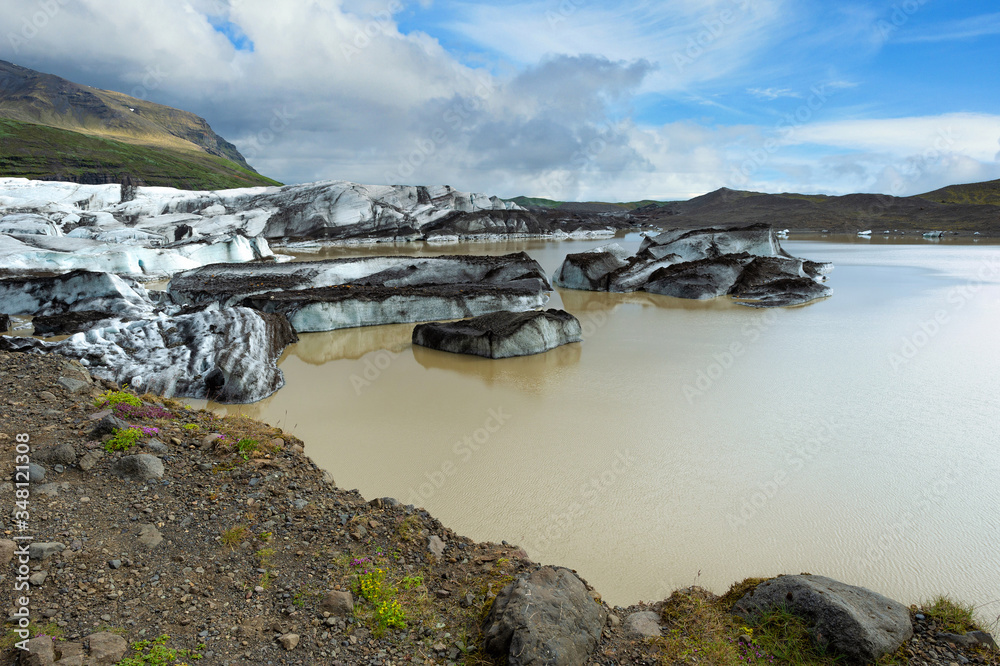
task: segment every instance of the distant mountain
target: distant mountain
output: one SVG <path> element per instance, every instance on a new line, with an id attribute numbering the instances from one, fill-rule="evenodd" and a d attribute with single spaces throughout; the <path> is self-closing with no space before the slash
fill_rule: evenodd
<path id="1" fill-rule="evenodd" d="M 853 194 L 841 196 L 813 195 L 791 193 L 773 194 L 724 188 L 684 201 L 665 202 L 648 200 L 623 204 L 591 202 L 583 203 L 554 201 L 548 199 L 522 196 L 510 200 L 528 209 L 586 213 L 624 214 L 638 226 L 682 227 L 729 226 L 764 222 L 779 228 L 849 232 L 872 230 L 979 232 L 1000 237 L 1000 180 L 953 186 L 908 198 L 877 194 Z"/>
<path id="2" fill-rule="evenodd" d="M 214 132 L 205 120 L 191 113 L 113 92 L 76 84 L 56 76 L 37 72 L 0 60 L 0 175 L 91 183 L 120 182 L 126 175 L 145 185 L 172 186 L 187 189 L 272 185 L 279 183 L 257 174 L 233 145 Z"/>
<path id="3" fill-rule="evenodd" d="M 1000 180 L 950 186 L 917 196 L 921 198 L 941 203 L 1000 205 Z"/>
<path id="4" fill-rule="evenodd" d="M 537 197 L 519 196 L 508 200 L 527 209 L 536 211 L 547 210 L 557 210 L 570 213 L 625 213 L 645 207 L 656 207 L 666 205 L 665 203 L 651 200 L 623 203 L 595 202 L 568 202 L 558 201 Z"/>
<path id="5" fill-rule="evenodd" d="M 853 194 L 841 196 L 807 195 L 790 193 L 772 194 L 731 190 L 724 188 L 689 201 L 674 203 L 655 209 L 639 211 L 633 216 L 642 222 L 674 227 L 696 227 L 710 225 L 728 225 L 764 222 L 779 228 L 803 230 L 826 230 L 838 232 L 855 232 L 863 230 L 884 231 L 930 231 L 934 230 L 969 233 L 979 232 L 993 236 L 1000 236 L 1000 206 L 978 203 L 952 203 L 930 200 L 927 196 L 899 197 L 876 194 Z"/>

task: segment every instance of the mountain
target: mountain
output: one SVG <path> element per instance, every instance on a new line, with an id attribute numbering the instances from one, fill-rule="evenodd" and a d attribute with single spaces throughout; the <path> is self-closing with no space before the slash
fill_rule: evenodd
<path id="1" fill-rule="evenodd" d="M 1000 205 L 1000 180 L 950 186 L 919 195 L 920 198 L 942 203 L 975 204 Z"/>
<path id="2" fill-rule="evenodd" d="M 622 214 L 645 207 L 656 207 L 666 205 L 662 202 L 650 200 L 622 203 L 598 202 L 565 202 L 536 197 L 519 196 L 507 200 L 531 211 L 557 210 L 564 213 L 589 213 L 593 214 L 612 213 Z"/>
<path id="3" fill-rule="evenodd" d="M 851 194 L 842 196 L 808 195 L 792 193 L 772 194 L 734 190 L 723 188 L 688 201 L 668 203 L 655 208 L 642 208 L 631 214 L 637 222 L 662 226 L 691 228 L 717 225 L 730 226 L 764 222 L 779 228 L 844 232 L 897 230 L 910 232 L 935 230 L 962 233 L 979 233 L 1000 237 L 1000 180 L 987 183 L 954 186 L 930 193 L 908 197 L 897 197 L 879 194 Z"/>
<path id="4" fill-rule="evenodd" d="M 214 132 L 205 120 L 191 113 L 117 93 L 76 84 L 56 76 L 38 72 L 0 60 L 0 176 L 16 176 L 97 184 L 121 181 L 127 175 L 140 184 L 195 189 L 273 185 L 277 182 L 257 174 L 233 145 Z"/>

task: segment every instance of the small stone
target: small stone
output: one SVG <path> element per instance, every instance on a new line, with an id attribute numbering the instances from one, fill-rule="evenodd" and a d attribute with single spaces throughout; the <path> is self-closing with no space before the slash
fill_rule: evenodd
<path id="1" fill-rule="evenodd" d="M 0 541 L 0 566 L 5 567 L 10 563 L 17 548 L 16 543 L 12 540 L 4 539 Z"/>
<path id="2" fill-rule="evenodd" d="M 337 617 L 349 617 L 353 615 L 354 609 L 353 596 L 350 591 L 330 591 L 325 596 L 319 605 L 320 611 L 328 613 L 332 616 Z"/>
<path id="3" fill-rule="evenodd" d="M 66 546 L 59 542 L 36 542 L 29 545 L 29 559 L 44 560 L 54 555 L 61 553 L 66 550 Z"/>
<path id="4" fill-rule="evenodd" d="M 285 650 L 291 651 L 298 645 L 300 638 L 299 634 L 287 633 L 280 636 L 278 639 Z"/>
<path id="5" fill-rule="evenodd" d="M 46 475 L 46 470 L 42 465 L 35 463 L 28 463 L 28 475 L 30 483 L 38 484 L 44 482 Z"/>
<path id="6" fill-rule="evenodd" d="M 626 631 L 636 637 L 659 637 L 661 634 L 658 614 L 651 611 L 633 613 L 626 617 L 624 624 Z"/>
<path id="7" fill-rule="evenodd" d="M 74 394 L 82 392 L 90 387 L 86 382 L 70 378 L 61 377 L 56 381 L 69 392 Z"/>
<path id="8" fill-rule="evenodd" d="M 122 561 L 118 559 L 113 559 L 108 562 L 109 567 L 114 570 L 120 569 L 122 565 Z"/>
<path id="9" fill-rule="evenodd" d="M 91 471 L 105 455 L 105 451 L 99 449 L 95 449 L 84 456 L 80 459 L 79 466 L 83 471 Z"/>
<path id="10" fill-rule="evenodd" d="M 451 591 L 444 589 L 439 589 L 435 591 L 436 596 L 443 599 L 451 596 Z"/>
<path id="11" fill-rule="evenodd" d="M 169 451 L 169 447 L 161 441 L 155 438 L 146 441 L 142 445 L 143 447 L 156 453 L 166 453 Z"/>
<path id="12" fill-rule="evenodd" d="M 293 501 L 293 505 L 296 510 L 302 510 L 306 508 L 309 504 L 309 502 L 303 499 L 297 499 Z"/>
<path id="13" fill-rule="evenodd" d="M 43 585 L 46 580 L 48 576 L 48 572 L 42 571 L 41 572 L 37 572 L 29 576 L 28 580 L 31 586 L 39 586 Z"/>
<path id="14" fill-rule="evenodd" d="M 150 550 L 155 549 L 163 540 L 163 536 L 153 524 L 144 524 L 140 526 L 140 532 L 138 536 L 138 542 Z"/>
<path id="15" fill-rule="evenodd" d="M 431 535 L 428 539 L 428 549 L 436 558 L 440 558 L 443 556 L 446 546 L 443 540 L 436 535 Z"/>
<path id="16" fill-rule="evenodd" d="M 58 399 L 54 394 L 48 391 L 43 391 L 38 394 L 38 398 L 45 401 L 50 402 L 54 402 Z"/>

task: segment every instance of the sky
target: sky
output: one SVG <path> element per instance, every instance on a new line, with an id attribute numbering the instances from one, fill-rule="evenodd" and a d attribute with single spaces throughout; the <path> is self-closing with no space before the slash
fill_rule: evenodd
<path id="1" fill-rule="evenodd" d="M 993 0 L 822 1 L 818 0 L 505 0 L 487 3 L 459 0 L 0 0 L 0 58 L 89 85 L 196 112 L 237 146 L 259 172 L 287 183 L 337 179 L 374 184 L 440 184 L 507 197 L 525 195 L 564 200 L 634 201 L 687 199 L 722 187 L 768 192 L 917 194 L 951 184 L 1000 179 L 1000 6 Z"/>

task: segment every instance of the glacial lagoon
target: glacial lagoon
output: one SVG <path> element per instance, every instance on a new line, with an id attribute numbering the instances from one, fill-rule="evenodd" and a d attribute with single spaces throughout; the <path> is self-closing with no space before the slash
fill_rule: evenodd
<path id="1" fill-rule="evenodd" d="M 745 576 L 811 572 L 862 585 L 910 604 L 943 592 L 982 606 L 983 617 L 1000 614 L 1000 352 L 1000 245 L 808 235 L 782 242 L 792 255 L 836 264 L 830 279 L 834 297 L 799 308 L 757 310 L 722 300 L 695 302 L 654 295 L 555 291 L 549 304 L 579 316 L 585 341 L 537 356 L 494 361 L 411 347 L 412 325 L 383 326 L 304 335 L 280 361 L 288 384 L 271 398 L 249 407 L 210 405 L 221 412 L 240 411 L 281 426 L 306 441 L 306 452 L 344 488 L 357 488 L 367 498 L 390 496 L 424 507 L 447 526 L 474 539 L 520 544 L 534 560 L 573 567 L 613 605 L 660 599 L 676 588 L 697 584 L 720 593 Z M 504 253 L 525 250 L 552 275 L 564 257 L 609 240 L 333 248 L 301 258 L 388 253 Z M 616 240 L 634 252 L 641 238 L 632 234 Z"/>

